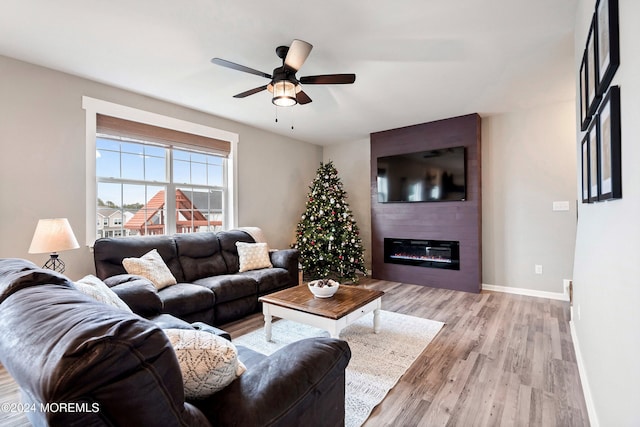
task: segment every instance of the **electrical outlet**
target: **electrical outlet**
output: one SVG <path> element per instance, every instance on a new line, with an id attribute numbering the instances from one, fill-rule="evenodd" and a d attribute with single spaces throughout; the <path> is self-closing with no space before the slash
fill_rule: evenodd
<path id="1" fill-rule="evenodd" d="M 568 201 L 554 201 L 552 206 L 552 210 L 555 211 L 569 211 L 570 207 L 570 205 Z"/>
<path id="2" fill-rule="evenodd" d="M 535 265 L 535 274 L 541 275 L 542 273 L 543 275 L 543 269 L 542 265 Z"/>

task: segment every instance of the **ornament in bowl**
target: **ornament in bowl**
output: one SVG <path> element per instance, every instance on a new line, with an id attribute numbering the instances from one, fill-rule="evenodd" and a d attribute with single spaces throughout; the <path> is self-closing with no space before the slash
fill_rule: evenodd
<path id="1" fill-rule="evenodd" d="M 329 279 L 318 279 L 320 280 L 315 280 L 308 283 L 309 290 L 318 298 L 328 298 L 333 296 L 337 291 L 339 287 L 339 283 L 333 280 Z"/>

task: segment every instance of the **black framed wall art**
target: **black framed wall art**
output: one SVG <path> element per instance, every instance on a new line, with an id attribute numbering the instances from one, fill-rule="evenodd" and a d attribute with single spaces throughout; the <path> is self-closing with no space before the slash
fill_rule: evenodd
<path id="1" fill-rule="evenodd" d="M 621 134 L 620 111 L 620 91 L 618 86 L 612 86 L 609 90 L 602 102 L 597 117 L 598 149 L 599 157 L 598 161 L 599 177 L 598 175 L 599 200 L 618 199 L 622 197 L 621 173 Z"/>
<path id="2" fill-rule="evenodd" d="M 585 50 L 586 66 L 586 89 L 587 108 L 587 116 L 591 117 L 597 111 L 599 102 L 601 97 L 598 91 L 598 65 L 599 61 L 598 61 L 596 20 L 596 15 L 594 14 L 589 31 Z"/>
<path id="3" fill-rule="evenodd" d="M 620 64 L 618 0 L 597 0 L 588 33 L 579 72 L 579 91 L 578 98 L 580 115 L 579 128 L 585 133 L 581 142 L 582 177 L 581 182 L 581 197 L 583 204 L 622 198 L 620 87 L 610 86 Z"/>
<path id="4" fill-rule="evenodd" d="M 600 192 L 599 187 L 599 148 L 598 150 L 599 143 L 598 120 L 593 120 L 587 134 L 589 168 L 588 166 L 589 188 L 589 196 L 588 200 L 590 203 L 598 201 Z"/>
<path id="5" fill-rule="evenodd" d="M 581 130 L 585 131 L 589 125 L 591 117 L 588 113 L 587 92 L 587 66 L 586 49 L 582 59 L 580 70 L 580 74 L 579 78 L 580 82 L 579 94 L 578 95 L 580 106 L 580 122 Z"/>
<path id="6" fill-rule="evenodd" d="M 581 144 L 582 160 L 582 203 L 590 203 L 590 174 L 589 141 L 589 134 L 587 133 L 584 137 Z"/>
<path id="7" fill-rule="evenodd" d="M 619 38 L 619 25 L 618 0 L 598 0 L 596 4 L 596 38 L 598 58 L 598 69 L 597 86 L 599 95 L 604 95 L 614 76 L 619 66 L 620 61 Z"/>

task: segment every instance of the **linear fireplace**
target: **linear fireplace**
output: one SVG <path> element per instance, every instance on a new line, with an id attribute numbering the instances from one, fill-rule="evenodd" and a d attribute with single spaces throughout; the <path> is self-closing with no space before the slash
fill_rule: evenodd
<path id="1" fill-rule="evenodd" d="M 459 241 L 427 240 L 384 238 L 384 262 L 388 263 L 410 265 L 424 267 L 456 270 L 460 270 L 459 245 Z"/>

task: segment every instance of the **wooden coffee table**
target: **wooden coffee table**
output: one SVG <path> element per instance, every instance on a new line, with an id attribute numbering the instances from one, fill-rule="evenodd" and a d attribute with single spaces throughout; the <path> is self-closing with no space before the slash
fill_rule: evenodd
<path id="1" fill-rule="evenodd" d="M 258 299 L 263 305 L 263 312 L 265 320 L 265 336 L 267 341 L 271 340 L 272 320 L 273 316 L 294 321 L 327 330 L 332 338 L 338 338 L 341 330 L 371 311 L 374 311 L 373 328 L 375 333 L 379 333 L 379 311 L 381 307 L 381 298 L 385 292 L 354 286 L 341 285 L 335 295 L 329 298 L 315 298 L 306 285 L 300 285 L 263 296 Z"/>

